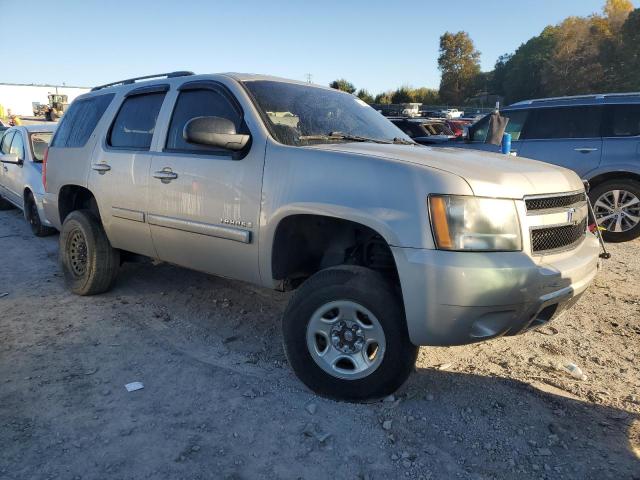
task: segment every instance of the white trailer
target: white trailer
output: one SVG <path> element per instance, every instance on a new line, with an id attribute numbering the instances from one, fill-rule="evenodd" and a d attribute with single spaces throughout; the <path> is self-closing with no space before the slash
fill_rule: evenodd
<path id="1" fill-rule="evenodd" d="M 11 111 L 11 114 L 28 117 L 33 116 L 34 108 L 35 104 L 49 104 L 48 95 L 52 94 L 67 95 L 70 104 L 76 97 L 89 91 L 89 87 L 78 87 L 54 85 L 18 84 L 0 83 L 0 103 L 4 108 L 6 115 Z"/>

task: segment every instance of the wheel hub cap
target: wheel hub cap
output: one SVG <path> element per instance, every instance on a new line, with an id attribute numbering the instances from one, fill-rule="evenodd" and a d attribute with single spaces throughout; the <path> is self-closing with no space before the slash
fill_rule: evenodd
<path id="1" fill-rule="evenodd" d="M 375 371 L 382 362 L 386 348 L 386 341 L 382 325 L 372 312 L 363 306 L 353 301 L 347 300 L 339 300 L 324 304 L 314 312 L 307 326 L 307 345 L 310 356 L 321 369 L 332 376 L 342 379 L 353 380 L 366 377 Z"/>
<path id="2" fill-rule="evenodd" d="M 362 329 L 354 322 L 339 321 L 338 324 L 331 328 L 331 341 L 333 346 L 340 351 L 344 353 L 353 353 L 360 352 L 364 346 L 365 338 Z"/>

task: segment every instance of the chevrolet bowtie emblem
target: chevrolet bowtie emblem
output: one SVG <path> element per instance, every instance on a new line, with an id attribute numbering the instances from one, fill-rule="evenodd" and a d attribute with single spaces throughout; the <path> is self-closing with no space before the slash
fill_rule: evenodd
<path id="1" fill-rule="evenodd" d="M 577 221 L 574 220 L 574 215 L 576 211 L 576 209 L 574 208 L 570 208 L 567 212 L 567 222 L 570 223 L 577 224 Z"/>

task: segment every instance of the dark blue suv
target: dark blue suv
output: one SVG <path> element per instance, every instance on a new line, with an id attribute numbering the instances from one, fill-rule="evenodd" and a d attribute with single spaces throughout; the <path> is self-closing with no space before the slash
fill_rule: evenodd
<path id="1" fill-rule="evenodd" d="M 554 98 L 518 102 L 503 109 L 500 113 L 510 119 L 506 131 L 512 135 L 512 152 L 517 152 L 517 156 L 539 160 L 569 168 L 575 171 L 591 184 L 590 197 L 593 203 L 598 223 L 606 229 L 604 236 L 606 240 L 614 242 L 627 241 L 640 236 L 640 93 L 626 93 Z M 470 127 L 468 142 L 454 144 L 459 147 L 498 151 L 499 147 L 484 144 L 489 120 L 488 115 Z"/>

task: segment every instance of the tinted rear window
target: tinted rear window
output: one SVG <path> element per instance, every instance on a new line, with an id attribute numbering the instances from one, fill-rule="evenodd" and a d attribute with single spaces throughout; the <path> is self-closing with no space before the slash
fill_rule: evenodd
<path id="1" fill-rule="evenodd" d="M 150 147 L 158 115 L 164 99 L 165 92 L 131 96 L 125 99 L 112 125 L 108 142 L 110 146 L 121 148 L 127 148 L 139 150 L 148 150 Z"/>
<path id="2" fill-rule="evenodd" d="M 604 135 L 608 137 L 619 137 L 640 136 L 640 104 L 632 104 L 630 105 L 612 105 L 605 107 L 607 111 L 605 126 L 605 131 Z"/>
<path id="3" fill-rule="evenodd" d="M 73 148 L 84 147 L 89 138 L 114 96 L 114 94 L 107 94 L 84 99 L 73 102 L 69 109 L 64 115 L 60 122 L 53 140 L 51 144 L 52 147 L 64 147 Z"/>
<path id="4" fill-rule="evenodd" d="M 600 131 L 602 108 L 598 106 L 583 106 L 579 107 L 549 108 L 532 109 L 521 138 L 532 139 L 560 139 L 583 138 L 593 138 L 600 137 Z"/>

